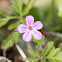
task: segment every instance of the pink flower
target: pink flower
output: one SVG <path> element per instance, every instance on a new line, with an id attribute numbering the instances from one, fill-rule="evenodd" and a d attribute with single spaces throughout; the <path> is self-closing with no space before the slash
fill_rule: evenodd
<path id="1" fill-rule="evenodd" d="M 32 35 L 33 35 L 35 39 L 40 40 L 42 37 L 42 33 L 37 30 L 41 29 L 43 26 L 43 24 L 39 21 L 38 21 L 34 23 L 34 17 L 30 15 L 28 15 L 25 19 L 27 25 L 21 24 L 18 26 L 18 32 L 20 33 L 24 33 L 22 38 L 23 38 L 24 41 L 29 42 L 31 39 Z"/>

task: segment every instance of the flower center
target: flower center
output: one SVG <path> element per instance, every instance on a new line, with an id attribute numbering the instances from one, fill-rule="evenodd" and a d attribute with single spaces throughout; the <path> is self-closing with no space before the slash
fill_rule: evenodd
<path id="1" fill-rule="evenodd" d="M 33 27 L 29 26 L 29 30 L 32 30 L 32 28 Z"/>

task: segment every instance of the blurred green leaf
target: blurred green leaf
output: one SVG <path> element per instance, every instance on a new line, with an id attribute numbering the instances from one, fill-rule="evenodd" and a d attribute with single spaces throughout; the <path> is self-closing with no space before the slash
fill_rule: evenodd
<path id="1" fill-rule="evenodd" d="M 28 4 L 27 5 L 23 10 L 22 15 L 23 16 L 28 14 L 30 10 L 33 6 L 35 0 L 29 0 Z"/>
<path id="2" fill-rule="evenodd" d="M 28 53 L 29 52 L 33 55 L 37 57 L 39 57 L 39 54 L 37 50 L 35 51 L 32 49 L 28 49 Z"/>
<path id="3" fill-rule="evenodd" d="M 48 58 L 49 62 L 55 62 L 57 60 L 49 59 Z"/>
<path id="4" fill-rule="evenodd" d="M 13 36 L 15 42 L 16 44 L 19 40 L 20 34 L 19 32 L 15 32 Z"/>
<path id="5" fill-rule="evenodd" d="M 1 9 L 0 10 L 0 14 L 1 14 L 6 17 L 10 17 L 10 15 L 6 12 Z"/>
<path id="6" fill-rule="evenodd" d="M 7 24 L 9 20 L 18 18 L 20 17 L 14 16 L 15 17 L 11 16 L 6 18 L 1 18 L 0 21 L 0 27 L 1 27 Z"/>
<path id="7" fill-rule="evenodd" d="M 18 9 L 16 8 L 17 9 L 16 11 L 12 5 L 10 8 L 12 12 L 15 16 L 20 16 L 19 12 L 18 14 Z"/>
<path id="8" fill-rule="evenodd" d="M 3 25 L 7 24 L 10 19 L 8 18 L 1 18 L 0 21 L 0 27 L 5 26 Z"/>
<path id="9" fill-rule="evenodd" d="M 59 52 L 62 50 L 59 48 L 54 49 L 56 48 L 54 47 L 53 47 L 47 56 L 47 57 L 49 61 L 50 62 L 56 62 L 54 61 L 59 62 L 61 62 L 62 60 L 60 59 L 62 56 L 62 52 Z"/>
<path id="10" fill-rule="evenodd" d="M 48 56 L 51 57 L 53 57 L 58 54 L 61 50 L 60 48 L 56 48 L 55 50 L 52 50 L 52 52 L 50 52 Z"/>
<path id="11" fill-rule="evenodd" d="M 41 62 L 46 62 L 46 57 L 42 57 Z"/>
<path id="12" fill-rule="evenodd" d="M 56 55 L 53 59 L 57 60 L 57 62 L 62 62 L 62 51 Z"/>
<path id="13" fill-rule="evenodd" d="M 19 8 L 15 5 L 10 6 L 19 14 Z"/>
<path id="14" fill-rule="evenodd" d="M 52 57 L 50 56 L 55 49 L 55 47 L 53 47 L 49 53 L 48 56 L 49 56 Z M 50 62 L 54 62 L 56 60 L 49 59 Z"/>
<path id="15" fill-rule="evenodd" d="M 20 23 L 20 21 L 16 21 L 18 22 L 13 23 L 8 26 L 8 30 L 10 30 L 14 29 L 18 27 Z"/>
<path id="16" fill-rule="evenodd" d="M 44 56 L 48 54 L 53 46 L 55 44 L 53 42 L 49 42 L 46 47 L 45 49 L 45 53 Z"/>
<path id="17" fill-rule="evenodd" d="M 28 57 L 30 58 L 25 58 L 24 61 L 36 62 L 37 62 L 37 59 L 34 57 Z"/>
<path id="18" fill-rule="evenodd" d="M 20 14 L 19 15 L 23 14 L 22 13 L 22 8 L 23 0 L 11 0 L 12 4 L 13 2 L 12 9 L 14 11 L 15 11 Z M 17 3 L 17 4 L 16 5 L 16 3 Z M 14 9 L 15 9 L 16 10 L 14 10 Z"/>
<path id="19" fill-rule="evenodd" d="M 45 52 L 45 50 L 43 48 L 41 52 L 42 56 L 43 56 Z"/>
<path id="20" fill-rule="evenodd" d="M 13 33 L 11 33 L 7 38 L 7 39 L 3 41 L 2 48 L 5 49 L 9 48 L 9 47 L 13 46 L 14 42 L 13 38 L 12 37 Z"/>
<path id="21" fill-rule="evenodd" d="M 21 16 L 22 12 L 22 1 L 24 0 L 17 0 L 18 3 L 17 4 L 18 7 L 20 12 L 19 12 Z"/>
<path id="22" fill-rule="evenodd" d="M 16 44 L 19 40 L 20 33 L 16 32 L 12 32 L 7 38 L 7 39 L 3 41 L 2 46 L 3 49 L 6 49 L 13 46 L 15 42 Z"/>
<path id="23" fill-rule="evenodd" d="M 60 52 L 55 56 L 53 57 L 48 57 L 48 58 L 50 62 L 54 61 L 53 62 L 57 61 L 55 62 L 62 62 L 62 51 Z M 50 61 L 50 60 L 51 60 L 52 61 Z"/>
<path id="24" fill-rule="evenodd" d="M 39 48 L 43 43 L 45 38 L 44 35 L 43 36 L 40 40 L 36 40 L 34 37 L 33 41 L 38 44 L 37 45 L 36 47 Z"/>
<path id="25" fill-rule="evenodd" d="M 55 49 L 55 47 L 53 47 L 49 53 L 48 56 L 52 55 L 51 54 Z"/>

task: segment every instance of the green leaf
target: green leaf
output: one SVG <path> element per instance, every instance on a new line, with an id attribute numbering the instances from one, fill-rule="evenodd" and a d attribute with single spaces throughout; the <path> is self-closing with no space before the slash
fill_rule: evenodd
<path id="1" fill-rule="evenodd" d="M 6 18 L 1 18 L 0 21 L 0 27 L 1 27 L 7 24 L 10 19 L 20 18 L 16 16 L 15 17 L 11 16 Z"/>
<path id="2" fill-rule="evenodd" d="M 20 15 L 17 11 L 19 10 L 15 10 L 13 6 L 10 7 L 10 8 L 13 14 L 17 16 L 21 16 Z"/>
<path id="3" fill-rule="evenodd" d="M 52 59 L 48 59 L 49 61 L 50 62 L 54 62 L 56 61 Z"/>
<path id="4" fill-rule="evenodd" d="M 60 52 L 55 56 L 53 57 L 48 57 L 49 60 L 54 60 L 53 61 L 54 62 L 56 61 L 57 62 L 62 62 L 62 51 Z M 51 61 L 49 61 L 51 62 L 53 62 Z"/>
<path id="5" fill-rule="evenodd" d="M 17 6 L 13 5 L 11 6 L 19 15 L 19 8 Z"/>
<path id="6" fill-rule="evenodd" d="M 20 21 L 16 21 L 18 22 L 13 23 L 8 26 L 8 30 L 10 30 L 14 29 L 18 27 L 20 23 Z"/>
<path id="7" fill-rule="evenodd" d="M 35 0 L 29 0 L 28 4 L 27 5 L 24 9 L 22 13 L 22 17 L 23 16 L 28 14 L 30 10 L 33 6 Z"/>
<path id="8" fill-rule="evenodd" d="M 8 18 L 1 18 L 0 21 L 0 27 L 1 27 L 7 24 L 10 19 Z"/>
<path id="9" fill-rule="evenodd" d="M 49 55 L 49 57 L 53 57 L 58 54 L 61 50 L 60 48 L 56 48 L 56 49 L 52 51 Z"/>
<path id="10" fill-rule="evenodd" d="M 19 40 L 20 34 L 19 32 L 15 32 L 13 35 L 13 37 L 16 44 Z"/>
<path id="11" fill-rule="evenodd" d="M 25 58 L 24 61 L 36 62 L 37 59 L 34 57 L 28 57 L 30 58 Z"/>
<path id="12" fill-rule="evenodd" d="M 21 16 L 22 12 L 22 1 L 24 0 L 17 0 L 18 4 L 17 4 L 20 12 L 19 12 Z"/>
<path id="13" fill-rule="evenodd" d="M 2 46 L 3 49 L 6 49 L 13 46 L 15 42 L 16 44 L 19 40 L 20 33 L 16 32 L 14 32 L 12 33 L 8 36 L 6 40 L 3 41 Z"/>
<path id="14" fill-rule="evenodd" d="M 3 42 L 5 43 L 2 44 L 2 48 L 5 49 L 6 49 L 13 46 L 14 42 L 14 40 L 12 39 L 8 40 L 4 40 Z"/>
<path id="15" fill-rule="evenodd" d="M 0 14 L 1 14 L 6 17 L 10 17 L 10 15 L 1 9 L 0 10 Z"/>
<path id="16" fill-rule="evenodd" d="M 28 53 L 29 52 L 33 55 L 37 57 L 39 57 L 39 54 L 37 50 L 35 51 L 32 49 L 28 49 Z"/>
<path id="17" fill-rule="evenodd" d="M 53 59 L 57 60 L 58 61 L 62 61 L 62 51 L 56 55 Z"/>
<path id="18" fill-rule="evenodd" d="M 16 9 L 14 10 L 18 10 L 17 11 L 21 16 L 22 12 L 22 8 L 23 0 L 12 0 L 13 6 L 15 7 L 12 7 Z M 17 4 L 16 5 L 16 3 L 17 3 Z"/>
<path id="19" fill-rule="evenodd" d="M 45 38 L 44 35 L 43 36 L 40 40 L 36 40 L 34 37 L 33 41 L 38 44 L 37 45 L 36 47 L 39 48 L 43 43 Z"/>
<path id="20" fill-rule="evenodd" d="M 62 52 L 59 52 L 62 50 L 60 48 L 56 48 L 56 50 L 54 46 L 49 53 L 47 57 L 47 58 L 49 61 L 50 62 L 62 62 L 61 56 L 62 58 Z"/>
<path id="21" fill-rule="evenodd" d="M 48 54 L 53 46 L 55 44 L 53 42 L 49 42 L 46 47 L 44 56 Z"/>
<path id="22" fill-rule="evenodd" d="M 41 52 L 42 56 L 43 56 L 45 52 L 45 50 L 43 48 Z"/>
<path id="23" fill-rule="evenodd" d="M 14 42 L 13 38 L 12 37 L 13 33 L 11 33 L 7 38 L 7 39 L 3 41 L 2 48 L 5 49 L 9 48 L 9 47 L 13 46 Z"/>
<path id="24" fill-rule="evenodd" d="M 55 49 L 55 47 L 53 47 L 49 53 L 48 56 L 50 56 Z"/>
<path id="25" fill-rule="evenodd" d="M 42 57 L 41 62 L 46 62 L 46 57 Z"/>

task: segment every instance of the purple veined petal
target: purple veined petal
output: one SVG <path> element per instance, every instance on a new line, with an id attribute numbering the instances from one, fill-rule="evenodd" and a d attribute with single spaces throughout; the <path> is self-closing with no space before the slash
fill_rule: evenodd
<path id="1" fill-rule="evenodd" d="M 31 39 L 32 35 L 30 31 L 28 29 L 23 35 L 23 37 L 22 37 L 24 41 L 29 42 Z"/>
<path id="2" fill-rule="evenodd" d="M 33 35 L 35 39 L 40 40 L 42 37 L 42 33 L 36 30 L 34 30 L 32 31 L 32 35 Z"/>
<path id="3" fill-rule="evenodd" d="M 26 31 L 28 28 L 29 27 L 23 24 L 21 24 L 17 27 L 19 28 L 17 29 L 19 33 L 23 33 L 26 32 Z"/>
<path id="4" fill-rule="evenodd" d="M 38 30 L 42 28 L 43 26 L 43 24 L 39 21 L 38 21 L 33 24 L 33 28 Z"/>
<path id="5" fill-rule="evenodd" d="M 25 19 L 26 22 L 28 26 L 29 26 L 33 25 L 34 21 L 34 17 L 30 15 L 28 15 Z"/>

